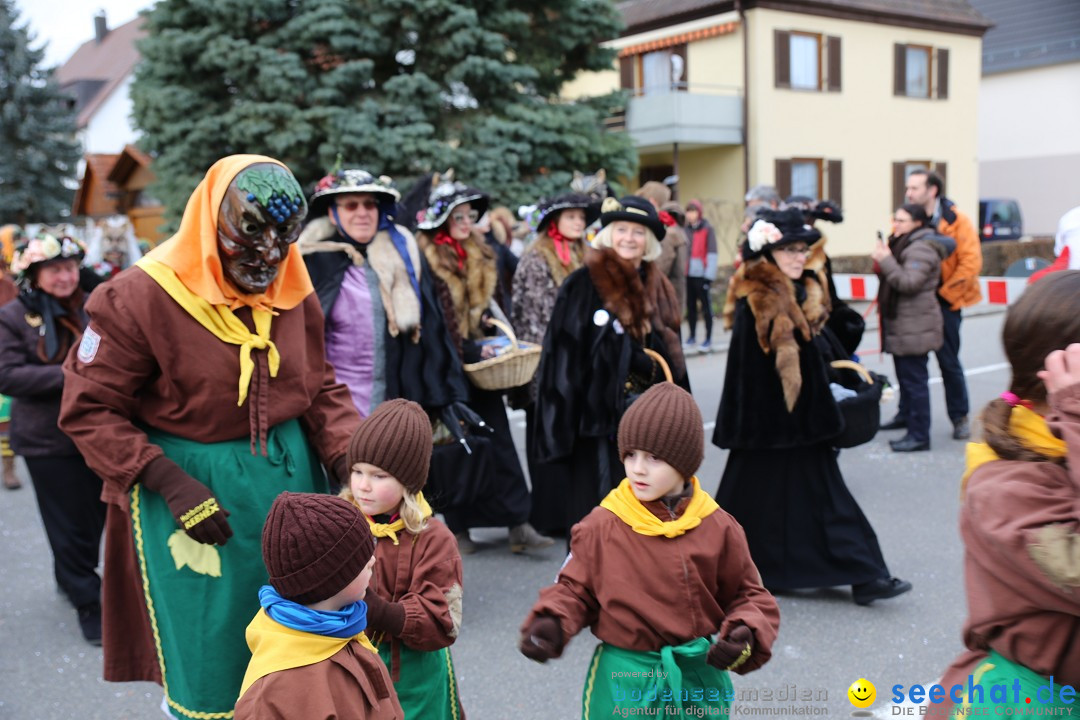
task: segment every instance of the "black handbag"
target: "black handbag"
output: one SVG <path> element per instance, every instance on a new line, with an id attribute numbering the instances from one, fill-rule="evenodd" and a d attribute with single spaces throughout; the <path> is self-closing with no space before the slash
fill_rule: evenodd
<path id="1" fill-rule="evenodd" d="M 481 497 L 489 497 L 495 489 L 494 439 L 476 434 L 468 433 L 466 439 L 469 450 L 460 442 L 454 440 L 433 444 L 428 482 L 424 490 L 425 497 L 435 511 L 468 507 Z"/>
<path id="2" fill-rule="evenodd" d="M 856 392 L 856 396 L 837 401 L 844 421 L 844 427 L 840 434 L 831 440 L 831 446 L 840 449 L 852 448 L 868 442 L 874 438 L 880 427 L 880 405 L 882 394 L 889 381 L 885 376 L 871 372 L 861 365 L 849 360 L 836 360 L 829 364 L 836 372 L 836 383 Z"/>

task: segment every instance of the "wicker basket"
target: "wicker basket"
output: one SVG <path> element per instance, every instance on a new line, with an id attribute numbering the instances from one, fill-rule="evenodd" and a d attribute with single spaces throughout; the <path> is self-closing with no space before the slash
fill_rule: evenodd
<path id="1" fill-rule="evenodd" d="M 832 447 L 843 449 L 855 447 L 868 442 L 874 438 L 880 428 L 880 404 L 884 385 L 882 376 L 876 376 L 861 365 L 849 360 L 836 360 L 831 363 L 831 367 L 842 370 L 850 370 L 856 373 L 855 382 L 840 382 L 846 387 L 855 391 L 856 396 L 839 401 L 838 405 L 844 420 L 844 429 L 839 435 L 831 440 Z"/>
<path id="2" fill-rule="evenodd" d="M 660 353 L 649 348 L 643 348 L 644 352 L 657 362 L 660 366 L 664 375 L 666 381 L 670 383 L 674 382 L 670 368 L 667 362 Z"/>
<path id="3" fill-rule="evenodd" d="M 471 383 L 482 390 L 505 390 L 521 386 L 530 382 L 535 374 L 540 361 L 542 346 L 531 343 L 519 343 L 511 327 L 505 323 L 493 318 L 488 321 L 500 330 L 511 340 L 512 348 L 494 357 L 474 363 L 464 364 L 464 369 Z"/>

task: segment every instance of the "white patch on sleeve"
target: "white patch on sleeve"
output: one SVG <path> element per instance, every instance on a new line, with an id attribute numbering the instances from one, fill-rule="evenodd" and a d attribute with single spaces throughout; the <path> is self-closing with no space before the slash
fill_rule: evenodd
<path id="1" fill-rule="evenodd" d="M 554 582 L 557 583 L 562 571 L 567 565 L 573 557 L 572 553 L 568 553 L 556 576 Z"/>
<path id="2" fill-rule="evenodd" d="M 85 330 L 77 353 L 77 357 L 79 361 L 85 364 L 91 364 L 95 358 L 101 343 L 101 336 L 94 331 L 92 327 L 88 326 Z"/>

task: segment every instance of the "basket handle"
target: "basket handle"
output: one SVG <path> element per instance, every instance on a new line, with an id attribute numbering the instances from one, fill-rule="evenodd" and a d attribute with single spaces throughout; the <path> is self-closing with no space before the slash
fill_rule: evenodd
<path id="1" fill-rule="evenodd" d="M 667 382 L 673 382 L 673 377 L 669 365 L 662 355 L 656 351 L 648 348 L 643 348 L 645 353 L 648 355 L 659 364 L 663 372 Z"/>
<path id="2" fill-rule="evenodd" d="M 512 344 L 512 350 L 516 352 L 519 348 L 518 340 L 511 326 L 491 316 L 487 321 L 488 325 L 492 325 L 502 331 L 510 340 Z"/>
<path id="3" fill-rule="evenodd" d="M 847 369 L 854 370 L 866 383 L 873 385 L 874 379 L 867 369 L 862 365 L 850 360 L 835 360 L 830 363 L 831 367 L 839 369 Z"/>

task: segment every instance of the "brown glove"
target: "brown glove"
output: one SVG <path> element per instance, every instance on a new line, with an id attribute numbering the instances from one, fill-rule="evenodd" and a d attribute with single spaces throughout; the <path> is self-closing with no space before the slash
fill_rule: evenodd
<path id="1" fill-rule="evenodd" d="M 561 629 L 557 620 L 549 616 L 539 616 L 533 620 L 529 627 L 523 633 L 519 645 L 520 652 L 528 658 L 541 663 L 554 658 L 561 656 L 564 646 Z"/>
<path id="2" fill-rule="evenodd" d="M 707 664 L 722 670 L 734 670 L 744 663 L 750 656 L 753 646 L 753 633 L 749 627 L 740 623 L 731 630 L 726 639 L 718 638 L 710 648 L 707 657 Z"/>
<path id="3" fill-rule="evenodd" d="M 140 474 L 139 480 L 145 488 L 161 495 L 165 500 L 178 525 L 193 539 L 204 544 L 224 545 L 233 533 L 226 519 L 229 513 L 219 506 L 217 499 L 207 486 L 187 474 L 174 462 L 164 455 L 150 462 Z"/>
<path id="4" fill-rule="evenodd" d="M 401 603 L 389 601 L 369 589 L 364 597 L 364 601 L 367 606 L 367 628 L 372 631 L 382 632 L 394 637 L 400 636 L 405 622 L 405 608 Z"/>

